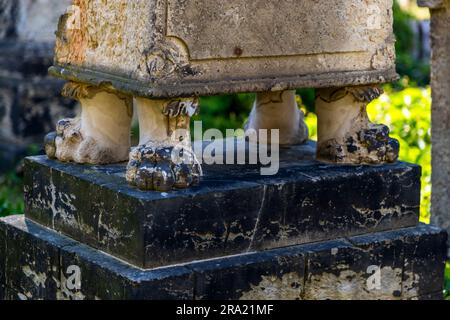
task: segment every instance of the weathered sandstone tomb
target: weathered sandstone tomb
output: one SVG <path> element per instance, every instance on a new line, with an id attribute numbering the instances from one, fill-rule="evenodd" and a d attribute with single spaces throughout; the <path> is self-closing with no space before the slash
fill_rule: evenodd
<path id="1" fill-rule="evenodd" d="M 297 144 L 307 142 L 308 132 L 291 90 L 306 87 L 317 87 L 317 104 L 319 123 L 318 159 L 332 163 L 373 164 L 393 162 L 397 159 L 399 147 L 397 141 L 389 138 L 389 130 L 386 126 L 370 124 L 365 109 L 367 104 L 381 94 L 378 84 L 396 79 L 394 44 L 392 25 L 392 1 L 381 0 L 321 1 L 226 1 L 196 0 L 96 1 L 74 0 L 71 8 L 60 20 L 57 33 L 55 64 L 50 70 L 52 74 L 70 81 L 63 94 L 81 101 L 83 112 L 80 119 L 60 121 L 57 132 L 46 137 L 47 153 L 52 158 L 80 163 L 104 164 L 130 160 L 127 180 L 142 189 L 168 190 L 187 187 L 198 182 L 201 171 L 195 158 L 190 156 L 180 165 L 174 164 L 170 156 L 174 146 L 182 142 L 184 155 L 190 155 L 189 118 L 198 112 L 197 96 L 244 92 L 259 92 L 247 129 L 281 129 L 281 144 Z M 130 105 L 133 97 L 139 113 L 141 134 L 140 147 L 127 156 L 130 143 L 127 134 L 131 120 Z M 184 129 L 186 134 L 176 134 Z"/>

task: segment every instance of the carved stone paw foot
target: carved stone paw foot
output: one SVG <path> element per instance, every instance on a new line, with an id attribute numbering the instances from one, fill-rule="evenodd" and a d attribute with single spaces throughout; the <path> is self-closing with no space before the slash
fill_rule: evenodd
<path id="1" fill-rule="evenodd" d="M 80 119 L 64 119 L 59 121 L 56 126 L 56 131 L 50 133 L 45 137 L 44 142 L 45 150 L 48 157 L 52 159 L 58 159 L 62 161 L 71 161 L 75 159 L 81 142 L 83 138 L 81 132 Z"/>
<path id="2" fill-rule="evenodd" d="M 89 163 L 91 158 L 96 156 L 93 153 L 89 154 L 93 146 L 89 147 L 88 144 L 95 145 L 95 141 L 83 135 L 81 131 L 81 119 L 63 119 L 58 122 L 56 126 L 56 132 L 49 133 L 45 138 L 45 150 L 48 157 L 52 159 L 57 159 L 66 162 L 72 161 L 80 163 Z"/>
<path id="3" fill-rule="evenodd" d="M 85 164 L 104 164 L 122 162 L 128 160 L 128 152 L 129 148 L 126 144 L 122 146 L 116 146 L 89 135 L 89 133 L 82 131 L 80 119 L 65 119 L 59 121 L 56 127 L 56 132 L 51 132 L 46 136 L 44 141 L 46 154 L 51 159 L 56 159 L 65 162 L 73 162 Z"/>
<path id="4" fill-rule="evenodd" d="M 397 161 L 400 147 L 399 142 L 395 139 L 389 137 L 389 128 L 384 125 L 378 125 L 372 124 L 367 128 L 347 136 L 343 143 L 333 139 L 326 141 L 318 146 L 318 159 L 337 163 L 370 164 L 392 163 Z"/>
<path id="5" fill-rule="evenodd" d="M 359 134 L 359 138 L 361 142 L 363 148 L 367 149 L 367 154 L 376 156 L 374 158 L 374 162 L 387 162 L 389 163 L 397 161 L 399 156 L 400 146 L 398 140 L 394 139 L 389 136 L 390 131 L 388 127 L 384 125 L 380 124 L 370 124 L 368 129 L 362 130 Z M 362 153 L 366 154 L 365 149 Z"/>
<path id="6" fill-rule="evenodd" d="M 368 104 L 382 94 L 382 90 L 375 86 L 354 87 L 319 90 L 316 105 L 318 116 L 318 160 L 335 163 L 350 164 L 374 164 L 391 163 L 397 161 L 400 147 L 399 142 L 389 136 L 390 131 L 387 126 L 380 124 L 374 124 L 370 122 L 366 110 Z"/>
<path id="7" fill-rule="evenodd" d="M 182 98 L 174 100 L 159 100 L 136 97 L 136 106 L 139 114 L 140 136 L 140 145 L 132 150 L 126 174 L 127 181 L 132 185 L 142 190 L 152 190 L 166 192 L 175 189 L 183 189 L 199 184 L 202 173 L 200 164 L 192 150 L 190 131 L 190 117 L 198 112 L 198 98 Z"/>
<path id="8" fill-rule="evenodd" d="M 45 139 L 45 151 L 49 158 L 67 162 L 71 161 L 84 164 L 105 164 L 127 161 L 130 145 L 130 132 L 132 112 L 132 101 L 131 97 L 97 87 L 85 84 L 69 82 L 64 87 L 62 94 L 67 97 L 80 101 L 81 107 L 81 114 L 79 118 L 59 120 L 55 131 L 47 135 Z"/>
<path id="9" fill-rule="evenodd" d="M 61 141 L 71 141 L 79 143 L 80 137 L 81 137 L 80 130 L 79 119 L 65 119 L 58 121 L 56 127 L 56 131 L 51 132 L 45 136 L 44 140 L 44 144 L 45 152 L 50 159 L 57 159 L 57 153 L 58 149 L 62 149 L 56 147 L 57 140 L 59 145 L 61 145 Z M 65 134 L 66 129 L 71 129 L 67 131 L 67 139 L 65 139 Z"/>
<path id="10" fill-rule="evenodd" d="M 163 192 L 169 191 L 173 189 L 182 189 L 198 185 L 202 174 L 200 165 L 191 150 L 182 148 L 172 147 L 155 147 L 143 145 L 134 149 L 131 153 L 126 175 L 127 181 L 132 185 L 137 187 L 142 190 L 153 190 Z"/>

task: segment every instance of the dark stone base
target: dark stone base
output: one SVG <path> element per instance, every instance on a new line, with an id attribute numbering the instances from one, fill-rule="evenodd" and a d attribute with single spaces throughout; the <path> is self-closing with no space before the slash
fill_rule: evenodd
<path id="1" fill-rule="evenodd" d="M 166 193 L 148 191 L 144 192 L 128 185 L 125 179 L 125 164 L 102 166 L 87 166 L 72 164 L 65 164 L 42 157 L 35 157 L 25 160 L 25 215 L 30 219 L 98 249 L 102 250 L 142 268 L 149 268 L 258 250 L 275 248 L 414 226 L 418 224 L 420 191 L 420 170 L 418 166 L 402 163 L 380 166 L 328 166 L 312 160 L 315 151 L 314 144 L 284 150 L 281 155 L 280 172 L 274 176 L 261 176 L 258 166 L 204 166 L 205 176 L 200 186 Z"/>
<path id="2" fill-rule="evenodd" d="M 424 225 L 381 233 L 239 255 L 144 271 L 26 220 L 21 216 L 0 219 L 0 295 L 7 299 L 184 299 L 188 300 L 243 299 L 442 299 L 447 234 L 434 227 Z"/>

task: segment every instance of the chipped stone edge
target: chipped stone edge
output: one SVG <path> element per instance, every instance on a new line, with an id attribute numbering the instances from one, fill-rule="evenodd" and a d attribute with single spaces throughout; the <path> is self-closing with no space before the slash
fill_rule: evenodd
<path id="1" fill-rule="evenodd" d="M 174 83 L 175 84 L 163 83 L 152 83 L 139 81 L 125 78 L 107 73 L 66 65 L 56 65 L 49 68 L 50 75 L 70 81 L 75 81 L 82 82 L 97 86 L 107 86 L 123 93 L 142 97 L 153 98 L 164 98 L 201 96 L 247 92 L 260 92 L 288 90 L 302 88 L 322 88 L 340 86 L 348 86 L 368 84 L 376 84 L 394 81 L 400 79 L 395 69 L 389 69 L 378 71 L 360 71 L 332 72 L 321 74 L 300 75 L 293 77 L 288 77 L 253 79 L 231 79 L 227 81 Z"/>

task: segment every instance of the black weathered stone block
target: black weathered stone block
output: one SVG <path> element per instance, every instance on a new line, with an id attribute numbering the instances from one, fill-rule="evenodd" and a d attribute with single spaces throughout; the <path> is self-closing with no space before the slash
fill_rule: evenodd
<path id="1" fill-rule="evenodd" d="M 417 227 L 395 230 L 348 238 L 348 245 L 334 246 L 325 250 L 312 245 L 313 250 L 308 250 L 307 263 L 308 276 L 305 285 L 305 299 L 400 299 L 423 299 L 426 294 L 433 293 L 433 298 L 438 298 L 438 291 L 442 300 L 442 288 L 444 281 L 444 275 L 446 243 L 446 233 L 435 227 L 423 225 Z M 416 268 L 412 268 L 409 261 L 415 261 Z M 417 248 L 426 248 L 422 252 Z"/>
<path id="2" fill-rule="evenodd" d="M 19 301 L 28 300 L 28 297 L 24 294 L 17 290 L 9 288 L 6 288 L 5 291 L 5 300 L 12 301 Z M 40 301 L 42 299 L 41 297 Z"/>
<path id="3" fill-rule="evenodd" d="M 304 284 L 305 268 L 305 259 L 304 252 L 296 247 L 295 248 L 279 249 L 275 249 L 268 251 L 241 255 L 228 258 L 190 264 L 189 266 L 195 273 L 196 285 L 195 298 L 201 300 L 224 300 L 228 299 L 232 300 L 243 299 L 251 300 L 268 299 L 284 299 L 297 300 L 301 299 Z"/>
<path id="4" fill-rule="evenodd" d="M 420 185 L 420 167 L 403 163 L 383 166 L 327 166 L 305 158 L 312 158 L 313 144 L 286 151 L 281 156 L 281 169 L 276 176 L 260 176 L 259 168 L 254 166 L 205 166 L 205 178 L 199 187 L 165 193 L 140 191 L 128 185 L 125 180 L 125 164 L 102 166 L 88 166 L 72 164 L 64 164 L 41 157 L 28 158 L 26 162 L 25 187 L 26 217 L 89 245 L 107 252 L 140 267 L 148 268 L 251 251 L 346 237 L 361 234 L 412 226 L 418 224 Z"/>
<path id="5" fill-rule="evenodd" d="M 189 269 L 182 267 L 174 267 L 146 272 L 138 268 L 133 267 L 108 255 L 41 227 L 30 221 L 25 220 L 23 216 L 3 218 L 0 223 L 0 230 L 6 230 L 7 244 L 0 246 L 0 251 L 6 251 L 6 283 L 4 279 L 0 284 L 6 286 L 5 295 L 7 299 L 33 300 L 40 299 L 70 299 L 74 300 L 117 299 L 192 299 L 194 287 L 193 274 Z"/>
<path id="6" fill-rule="evenodd" d="M 308 248 L 304 248 L 308 251 L 306 266 L 307 264 L 307 277 L 305 283 L 305 288 L 303 296 L 305 300 L 326 300 L 324 299 L 340 300 L 376 299 L 382 295 L 382 298 L 390 298 L 383 293 L 373 291 L 368 288 L 367 281 L 371 274 L 367 270 L 372 264 L 367 253 L 354 247 L 348 242 L 344 240 L 327 242 L 317 246 L 312 245 Z M 400 277 L 396 278 L 397 286 L 401 286 L 401 272 Z"/>
<path id="7" fill-rule="evenodd" d="M 323 299 L 342 300 L 377 299 L 402 299 L 402 273 L 403 269 L 402 240 L 396 233 L 385 232 L 372 235 L 353 238 L 348 241 L 333 244 L 330 242 L 324 245 L 322 249 L 314 246 L 308 250 L 307 264 L 308 276 L 306 280 L 304 298 L 308 300 L 319 300 Z"/>
<path id="8" fill-rule="evenodd" d="M 356 299 L 363 299 L 375 296 L 379 299 L 405 299 L 406 295 L 402 290 L 402 279 L 404 268 L 404 244 L 403 231 L 408 229 L 403 229 L 402 231 L 396 230 L 349 238 L 348 240 L 356 250 L 352 253 L 354 261 L 352 265 L 352 270 L 364 275 L 365 282 L 361 284 L 363 287 L 360 294 L 354 290 L 352 293 Z"/>
<path id="9" fill-rule="evenodd" d="M 60 285 L 59 252 L 60 248 L 64 246 L 74 244 L 75 242 L 66 238 L 62 239 L 56 234 L 50 233 L 33 223 L 25 221 L 21 215 L 5 218 L 6 223 L 0 224 L 0 229 L 6 233 L 6 242 L 2 249 L 5 251 L 5 268 L 6 280 L 4 283 L 7 288 L 13 289 L 21 293 L 24 298 L 33 299 L 57 299 L 56 294 Z"/>
<path id="10" fill-rule="evenodd" d="M 63 248 L 61 252 L 61 268 L 63 272 L 61 276 L 62 292 L 64 298 L 69 299 L 108 300 L 112 299 L 119 300 L 129 299 L 164 300 L 169 300 L 174 299 L 181 300 L 192 299 L 194 287 L 193 274 L 187 268 L 181 267 L 174 267 L 146 272 L 114 259 L 107 255 L 84 245 Z M 71 290 L 66 286 L 68 273 L 70 266 L 75 266 L 79 268 L 82 276 L 79 289 Z"/>
<path id="11" fill-rule="evenodd" d="M 196 299 L 238 299 L 242 298 L 285 299 L 319 300 L 323 299 L 332 300 L 369 300 L 428 299 L 442 300 L 442 291 L 426 291 L 434 289 L 429 287 L 421 291 L 419 295 L 412 296 L 410 291 L 403 290 L 405 280 L 403 276 L 408 267 L 405 263 L 405 257 L 413 257 L 413 253 L 405 249 L 406 242 L 414 234 L 422 234 L 422 237 L 416 237 L 414 241 L 418 243 L 425 237 L 440 239 L 442 234 L 438 229 L 428 226 L 415 227 L 338 240 L 309 244 L 283 249 L 278 249 L 242 256 L 221 259 L 188 265 L 196 272 Z M 434 261 L 430 263 L 426 254 L 414 257 L 433 271 L 434 282 L 442 284 L 444 282 L 443 261 Z M 416 270 L 413 275 L 425 286 L 428 280 L 425 276 L 426 270 Z M 445 242 L 437 242 L 433 250 L 441 251 L 445 249 Z M 294 277 L 291 272 L 298 269 L 303 263 L 305 267 L 304 272 L 296 272 Z M 294 283 L 301 283 L 295 291 Z M 279 254 L 283 259 L 274 259 Z M 285 279 L 298 279 L 293 282 Z M 300 280 L 302 273 L 304 281 Z"/>
<path id="12" fill-rule="evenodd" d="M 6 245 L 6 236 L 7 238 L 6 232 L 6 228 L 4 228 L 0 227 L 0 285 L 6 285 L 6 271 L 5 273 L 6 265 L 6 250 L 7 252 Z M 1 291 L 4 296 L 4 289 L 0 288 Z"/>
<path id="13" fill-rule="evenodd" d="M 0 219 L 0 230 L 7 230 L 8 244 L 11 236 L 17 244 L 8 247 L 0 246 L 0 250 L 6 250 L 9 257 L 20 257 L 8 262 L 6 278 L 12 287 L 0 282 L 6 289 L 3 293 L 6 299 L 216 299 L 347 299 L 442 299 L 442 291 L 430 291 L 428 273 L 434 274 L 433 282 L 440 283 L 444 281 L 443 262 L 438 259 L 429 259 L 431 255 L 423 250 L 414 252 L 409 248 L 416 248 L 423 242 L 433 243 L 432 252 L 446 251 L 441 230 L 428 226 L 421 226 L 344 239 L 314 243 L 195 262 L 149 270 L 143 270 L 30 222 L 26 222 L 23 217 Z M 417 285 L 416 296 L 403 289 L 409 280 L 401 275 L 409 271 Z M 42 281 L 34 281 L 48 275 L 56 277 L 54 270 L 59 270 L 59 277 L 55 281 L 59 286 L 41 285 Z M 380 288 L 376 287 L 377 281 L 370 281 L 380 269 Z M 414 261 L 419 268 L 411 269 L 408 260 Z M 44 247 L 50 254 L 38 254 Z M 48 270 L 50 256 L 54 268 Z M 59 259 L 52 259 L 56 252 Z"/>
<path id="14" fill-rule="evenodd" d="M 445 264 L 447 257 L 447 233 L 435 227 L 422 225 L 405 235 L 404 247 L 405 255 L 405 265 L 403 287 L 404 292 L 411 297 L 422 296 L 431 292 L 443 292 L 444 283 L 442 276 L 445 272 Z"/>
<path id="15" fill-rule="evenodd" d="M 5 300 L 6 300 L 6 287 L 2 284 L 0 284 L 0 301 Z"/>

